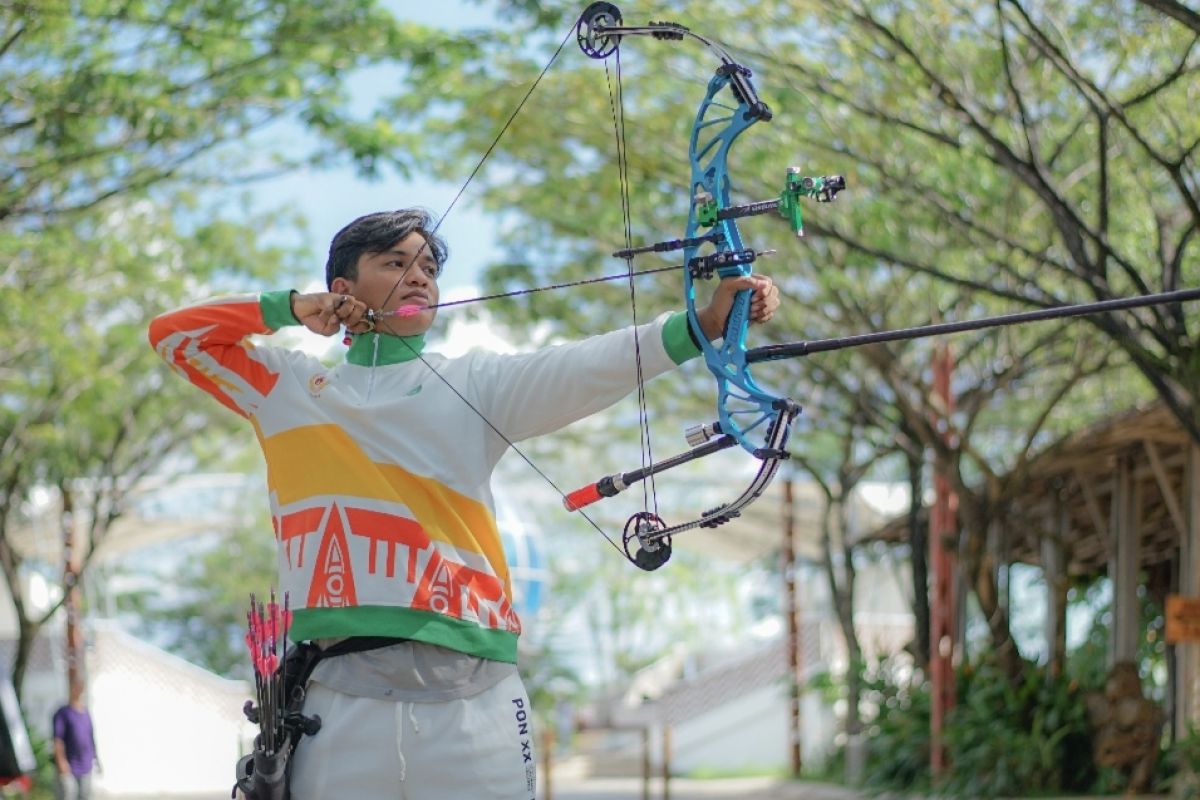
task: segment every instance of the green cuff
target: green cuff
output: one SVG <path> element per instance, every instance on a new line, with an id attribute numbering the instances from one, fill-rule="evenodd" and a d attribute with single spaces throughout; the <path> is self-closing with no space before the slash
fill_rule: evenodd
<path id="1" fill-rule="evenodd" d="M 677 312 L 670 317 L 663 326 L 662 337 L 663 344 L 670 358 L 678 365 L 699 355 L 701 350 L 690 329 L 686 312 Z"/>
<path id="2" fill-rule="evenodd" d="M 291 311 L 291 298 L 295 290 L 283 290 L 261 293 L 259 299 L 264 324 L 272 330 L 276 331 L 286 326 L 291 326 L 300 324 Z"/>

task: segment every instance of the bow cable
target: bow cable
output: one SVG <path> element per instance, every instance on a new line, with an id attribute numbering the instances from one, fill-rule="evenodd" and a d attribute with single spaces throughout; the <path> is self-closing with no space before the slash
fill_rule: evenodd
<path id="1" fill-rule="evenodd" d="M 642 469 L 647 470 L 654 464 L 640 344 L 632 250 L 632 223 L 624 108 L 620 48 L 615 49 L 615 87 L 605 59 L 606 83 L 608 87 L 610 108 L 613 114 L 614 132 L 616 141 L 617 163 L 625 241 L 624 258 L 626 262 L 634 338 L 636 378 L 639 412 L 639 430 L 641 441 Z M 658 505 L 654 472 L 649 472 L 649 481 L 641 481 L 644 513 L 649 513 L 652 503 L 654 507 L 654 515 L 658 517 Z"/>

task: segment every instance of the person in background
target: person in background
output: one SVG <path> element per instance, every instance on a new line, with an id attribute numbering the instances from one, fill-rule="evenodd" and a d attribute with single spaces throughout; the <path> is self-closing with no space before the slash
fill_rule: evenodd
<path id="1" fill-rule="evenodd" d="M 94 766 L 99 767 L 92 720 L 83 700 L 83 688 L 79 685 L 72 687 L 69 704 L 60 707 L 53 716 L 54 755 L 57 769 L 56 800 L 88 800 L 91 795 L 91 773 Z"/>

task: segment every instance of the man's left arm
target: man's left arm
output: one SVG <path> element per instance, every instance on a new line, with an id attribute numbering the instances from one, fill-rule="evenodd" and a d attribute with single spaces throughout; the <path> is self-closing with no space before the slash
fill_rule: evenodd
<path id="1" fill-rule="evenodd" d="M 663 316 L 648 324 L 626 329 L 493 362 L 495 368 L 476 377 L 486 416 L 513 442 L 552 432 L 609 407 L 636 388 L 639 379 L 635 351 L 640 362 L 642 380 L 649 380 L 700 354 L 684 313 Z M 766 276 L 747 276 L 721 280 L 709 305 L 696 312 L 702 331 L 711 340 L 721 336 L 738 291 L 752 290 L 751 321 L 768 322 L 779 305 L 778 290 Z"/>

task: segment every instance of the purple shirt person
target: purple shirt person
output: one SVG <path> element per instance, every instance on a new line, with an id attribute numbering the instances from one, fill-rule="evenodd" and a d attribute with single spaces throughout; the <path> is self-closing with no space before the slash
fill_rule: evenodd
<path id="1" fill-rule="evenodd" d="M 56 800 L 88 800 L 91 794 L 90 775 L 93 765 L 98 765 L 92 720 L 84 704 L 82 687 L 76 687 L 72 689 L 71 703 L 58 709 L 53 716 L 54 749 L 57 771 Z"/>

